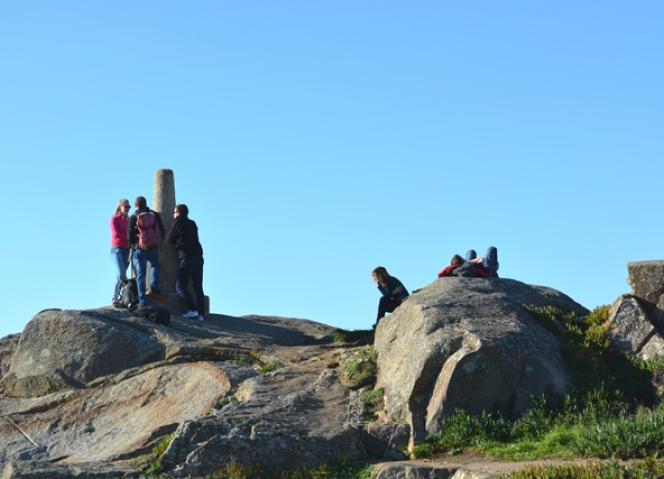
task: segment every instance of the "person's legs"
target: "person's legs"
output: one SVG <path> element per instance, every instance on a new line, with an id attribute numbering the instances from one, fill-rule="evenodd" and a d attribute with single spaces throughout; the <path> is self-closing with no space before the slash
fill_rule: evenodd
<path id="1" fill-rule="evenodd" d="M 180 258 L 176 282 L 176 291 L 179 297 L 185 302 L 188 311 L 196 310 L 195 304 L 189 293 L 187 288 L 189 281 L 191 278 L 191 268 L 188 258 Z"/>
<path id="2" fill-rule="evenodd" d="M 132 260 L 132 264 L 136 272 L 137 289 L 139 302 L 140 305 L 146 304 L 147 300 L 145 292 L 146 290 L 146 272 L 148 259 L 145 250 L 137 249 L 133 251 Z"/>
<path id="3" fill-rule="evenodd" d="M 396 308 L 400 304 L 386 296 L 382 296 L 379 301 L 378 311 L 377 318 L 375 325 L 377 325 L 380 320 L 384 317 L 387 312 L 392 313 Z"/>
<path id="4" fill-rule="evenodd" d="M 499 266 L 497 252 L 497 247 L 490 246 L 487 251 L 483 262 L 483 266 L 487 269 L 488 273 L 488 277 L 498 277 L 497 272 Z"/>
<path id="5" fill-rule="evenodd" d="M 201 316 L 204 316 L 205 310 L 205 299 L 203 289 L 203 267 L 204 261 L 202 256 L 192 258 L 191 274 L 193 289 L 196 296 L 196 300 L 197 310 Z"/>
<path id="6" fill-rule="evenodd" d="M 112 248 L 111 253 L 113 262 L 117 269 L 116 281 L 113 302 L 119 299 L 121 287 L 123 283 L 127 281 L 126 275 L 126 271 L 128 262 L 128 248 Z"/>
<path id="7" fill-rule="evenodd" d="M 470 261 L 477 258 L 477 254 L 475 250 L 473 249 L 469 249 L 467 252 L 465 259 L 466 261 Z"/>
<path id="8" fill-rule="evenodd" d="M 159 287 L 160 270 L 159 269 L 159 248 L 155 247 L 150 249 L 146 251 L 147 255 L 147 260 L 150 264 L 151 270 L 150 287 L 151 291 L 157 291 Z"/>

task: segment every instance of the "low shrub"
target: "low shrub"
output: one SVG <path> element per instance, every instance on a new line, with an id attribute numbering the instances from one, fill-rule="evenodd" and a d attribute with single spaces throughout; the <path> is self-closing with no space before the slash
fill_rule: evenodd
<path id="1" fill-rule="evenodd" d="M 374 330 L 357 330 L 351 331 L 340 329 L 336 329 L 334 336 L 334 342 L 346 344 L 350 343 L 371 344 L 373 343 L 374 335 Z"/>
<path id="2" fill-rule="evenodd" d="M 376 412 L 383 406 L 384 391 L 383 387 L 378 389 L 363 392 L 361 398 L 363 405 L 363 412 L 362 419 L 366 421 L 375 421 L 377 418 Z"/>
<path id="3" fill-rule="evenodd" d="M 358 389 L 365 386 L 372 387 L 376 380 L 377 368 L 376 362 L 377 358 L 377 352 L 371 347 L 366 347 L 356 351 L 342 362 L 341 375 L 341 379 L 344 385 L 351 389 Z"/>
<path id="4" fill-rule="evenodd" d="M 262 374 L 267 374 L 278 369 L 282 367 L 282 366 L 277 360 L 273 360 L 263 365 L 260 368 L 261 375 Z"/>

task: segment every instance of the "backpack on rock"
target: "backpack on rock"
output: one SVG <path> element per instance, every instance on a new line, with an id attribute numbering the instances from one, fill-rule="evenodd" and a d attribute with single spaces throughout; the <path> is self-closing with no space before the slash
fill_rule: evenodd
<path id="1" fill-rule="evenodd" d="M 113 304 L 116 308 L 133 310 L 138 304 L 138 293 L 136 279 L 132 278 L 123 283 L 121 286 L 119 294 L 119 300 L 114 302 Z"/>

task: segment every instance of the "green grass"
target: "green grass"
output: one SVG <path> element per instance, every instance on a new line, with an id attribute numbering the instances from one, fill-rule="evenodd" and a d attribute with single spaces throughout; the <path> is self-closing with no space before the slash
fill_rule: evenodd
<path id="1" fill-rule="evenodd" d="M 169 434 L 156 444 L 151 451 L 142 461 L 142 471 L 141 478 L 158 478 L 162 477 L 162 466 L 160 458 L 174 439 L 174 434 Z"/>
<path id="2" fill-rule="evenodd" d="M 278 369 L 282 367 L 282 366 L 277 360 L 273 360 L 263 365 L 260 368 L 261 375 L 262 374 L 267 374 Z"/>
<path id="3" fill-rule="evenodd" d="M 324 464 L 314 467 L 301 468 L 285 472 L 279 475 L 274 475 L 266 474 L 252 467 L 233 462 L 220 469 L 213 474 L 207 477 L 207 479 L 317 479 L 370 479 L 371 475 L 371 466 L 364 464 L 351 461 L 342 460 L 332 464 Z"/>
<path id="4" fill-rule="evenodd" d="M 427 439 L 427 445 L 413 451 L 415 457 L 423 457 L 439 452 L 453 453 L 465 449 L 482 452 L 504 460 L 531 460 L 541 458 L 557 458 L 590 457 L 607 458 L 616 457 L 624 459 L 641 458 L 664 453 L 664 404 L 652 409 L 644 407 L 633 409 L 631 405 L 617 396 L 612 397 L 603 391 L 594 391 L 576 402 L 568 398 L 559 409 L 551 409 L 549 404 L 543 400 L 519 419 L 512 421 L 505 419 L 499 415 L 486 413 L 472 416 L 463 411 L 458 411 L 442 423 L 442 432 Z"/>
<path id="5" fill-rule="evenodd" d="M 534 467 L 506 475 L 504 479 L 655 479 L 664 477 L 664 463 L 653 457 L 641 462 L 621 466 L 617 461 L 601 462 L 596 462 L 584 465 L 542 466 Z"/>

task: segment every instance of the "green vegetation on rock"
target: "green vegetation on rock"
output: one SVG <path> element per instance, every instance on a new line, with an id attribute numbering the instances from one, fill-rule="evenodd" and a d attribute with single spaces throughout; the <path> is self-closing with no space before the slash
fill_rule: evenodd
<path id="1" fill-rule="evenodd" d="M 473 417 L 460 409 L 443 421 L 442 432 L 429 438 L 425 444 L 417 446 L 411 453 L 413 457 L 424 457 L 439 452 L 454 453 L 464 449 L 480 451 L 507 460 L 526 460 L 549 457 L 643 458 L 664 453 L 664 404 L 654 407 L 657 400 L 650 386 L 650 379 L 653 372 L 661 371 L 664 361 L 645 361 L 632 358 L 611 349 L 609 338 L 608 307 L 604 306 L 596 309 L 584 318 L 550 307 L 526 307 L 537 321 L 559 338 L 561 350 L 570 367 L 573 384 L 573 394 L 563 399 L 541 398 L 534 401 L 532 408 L 515 421 L 487 412 Z M 540 477 L 585 477 L 560 475 Z"/>
<path id="2" fill-rule="evenodd" d="M 334 342 L 346 344 L 347 343 L 354 343 L 358 342 L 364 344 L 372 344 L 373 342 L 374 330 L 358 330 L 350 331 L 341 329 L 337 329 L 334 335 Z"/>
<path id="3" fill-rule="evenodd" d="M 363 405 L 363 415 L 362 419 L 366 421 L 375 421 L 377 418 L 376 412 L 380 409 L 383 403 L 384 392 L 383 388 L 373 390 L 369 390 L 362 393 L 361 398 Z"/>
<path id="4" fill-rule="evenodd" d="M 141 478 L 157 478 L 162 477 L 162 470 L 161 457 L 174 439 L 174 434 L 169 434 L 162 439 L 156 444 L 148 455 L 143 458 L 141 467 L 143 470 Z"/>
<path id="5" fill-rule="evenodd" d="M 373 347 L 369 346 L 356 351 L 349 357 L 342 362 L 341 375 L 342 383 L 351 389 L 358 389 L 365 386 L 373 386 L 376 380 L 377 366 L 376 364 L 377 354 Z"/>

